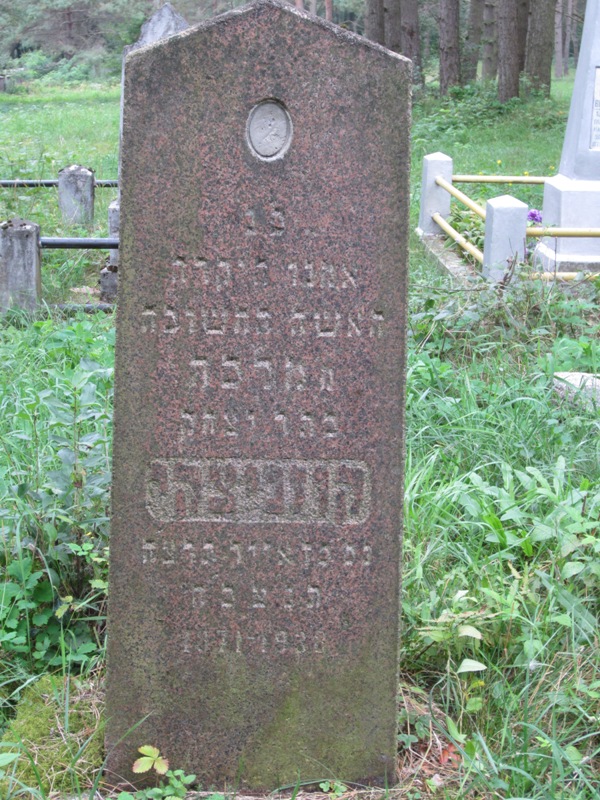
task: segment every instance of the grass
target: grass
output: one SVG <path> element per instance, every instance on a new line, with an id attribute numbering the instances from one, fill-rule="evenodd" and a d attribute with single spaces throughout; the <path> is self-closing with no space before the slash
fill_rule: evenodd
<path id="1" fill-rule="evenodd" d="M 34 178 L 56 178 L 61 169 L 74 163 L 94 169 L 97 179 L 115 179 L 118 175 L 119 103 L 120 87 L 84 86 L 70 89 L 58 87 L 38 88 L 24 94 L 0 94 L 0 179 Z M 0 188 L 0 220 L 18 216 L 39 224 L 42 236 L 108 236 L 108 205 L 116 196 L 116 189 L 97 188 L 95 195 L 95 223 L 89 230 L 62 222 L 60 215 L 56 188 L 20 189 Z M 68 291 L 71 286 L 97 285 L 99 271 L 106 260 L 106 251 L 63 251 L 45 250 L 44 254 L 43 295 L 48 303 L 74 299 Z"/>
<path id="2" fill-rule="evenodd" d="M 561 399 L 552 391 L 552 373 L 557 370 L 599 370 L 600 301 L 593 283 L 564 289 L 524 282 L 502 291 L 481 284 L 460 290 L 431 267 L 414 236 L 412 240 L 407 391 L 407 452 L 399 757 L 400 785 L 386 794 L 404 798 L 533 798 L 541 800 L 593 800 L 600 789 L 600 663 L 598 633 L 600 586 L 600 420 L 597 411 L 578 401 Z M 113 319 L 105 316 L 29 321 L 15 314 L 1 323 L 0 351 L 4 366 L 1 392 L 0 463 L 3 556 L 9 590 L 4 593 L 0 687 L 6 725 L 27 682 L 38 672 L 95 674 L 103 659 L 103 646 L 113 342 Z M 420 162 L 424 153 L 440 150 L 454 157 L 456 172 L 551 174 L 559 163 L 571 82 L 562 81 L 550 101 L 539 97 L 500 108 L 486 89 L 458 91 L 446 104 L 424 96 L 415 108 L 411 213 L 414 222 L 418 213 Z M 42 91 L 0 98 L 2 177 L 50 177 L 73 160 L 96 167 L 99 177 L 115 177 L 118 133 L 118 92 L 113 88 Z M 39 220 L 46 236 L 63 232 L 52 191 L 0 192 L 2 208 Z M 92 257 L 44 253 L 44 285 L 51 298 L 99 267 Z M 539 189 L 509 187 L 530 205 L 541 206 Z M 481 186 L 481 197 L 506 191 Z M 80 116 L 65 126 L 65 109 Z M 343 795 L 373 797 L 354 790 Z"/>

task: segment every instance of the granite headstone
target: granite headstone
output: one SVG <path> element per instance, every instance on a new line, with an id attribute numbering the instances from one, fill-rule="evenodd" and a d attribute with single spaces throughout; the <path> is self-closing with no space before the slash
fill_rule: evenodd
<path id="1" fill-rule="evenodd" d="M 138 745 L 155 744 L 173 765 L 195 773 L 204 786 L 233 784 L 260 790 L 330 774 L 363 782 L 393 781 L 396 746 L 396 708 L 403 462 L 403 423 L 407 262 L 410 61 L 276 0 L 261 0 L 128 56 L 126 68 L 122 180 L 121 256 L 124 266 L 118 308 L 108 658 L 108 772 L 110 780 L 129 778 Z"/>
<path id="2" fill-rule="evenodd" d="M 586 228 L 600 229 L 600 0 L 587 0 L 581 45 L 567 127 L 558 174 L 546 180 L 544 188 L 543 223 L 547 227 Z M 548 271 L 600 271 L 600 237 L 556 238 L 547 237 L 536 246 L 535 259 Z"/>

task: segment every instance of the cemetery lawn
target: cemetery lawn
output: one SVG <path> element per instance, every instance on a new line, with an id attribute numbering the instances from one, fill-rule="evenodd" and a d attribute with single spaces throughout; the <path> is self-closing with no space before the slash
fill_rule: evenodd
<path id="1" fill-rule="evenodd" d="M 407 444 L 398 761 L 398 786 L 384 793 L 401 798 L 526 798 L 593 800 L 600 788 L 600 535 L 600 414 L 580 400 L 563 400 L 553 391 L 553 372 L 571 370 L 600 373 L 600 285 L 593 281 L 565 289 L 523 281 L 502 291 L 475 283 L 467 289 L 455 286 L 428 262 L 415 236 L 412 241 L 407 398 Z M 13 312 L 1 321 L 0 500 L 3 584 L 0 594 L 0 796 L 47 798 L 51 790 L 90 799 L 99 776 L 108 536 L 114 319 L 112 315 L 62 317 L 52 311 L 34 320 Z M 444 103 L 432 97 L 417 98 L 413 131 L 412 222 L 416 223 L 422 155 L 440 150 L 455 158 L 455 172 L 550 175 L 557 170 L 568 109 L 569 82 L 563 82 L 552 101 L 539 98 L 500 107 L 486 89 L 466 88 Z M 37 88 L 19 95 L 0 95 L 0 178 L 55 177 L 60 168 L 76 162 L 93 168 L 100 179 L 117 176 L 119 97 L 117 87 Z M 44 296 L 48 303 L 69 298 L 70 287 L 94 283 L 106 255 L 71 251 L 43 252 Z M 0 190 L 0 218 L 19 216 L 39 222 L 45 236 L 82 234 L 61 225 L 54 189 Z M 480 187 L 470 193 L 481 199 L 508 191 L 539 209 L 541 189 Z M 115 190 L 98 188 L 95 235 L 106 236 L 106 210 Z M 347 794 L 343 775 L 330 775 L 324 766 L 325 791 L 334 797 Z M 42 690 L 35 692 L 38 675 L 50 675 Z M 43 729 L 33 723 L 41 718 L 54 720 Z"/>

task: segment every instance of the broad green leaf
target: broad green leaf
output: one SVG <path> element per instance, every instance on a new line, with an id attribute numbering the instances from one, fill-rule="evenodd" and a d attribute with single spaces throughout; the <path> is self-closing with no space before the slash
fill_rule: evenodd
<path id="1" fill-rule="evenodd" d="M 134 773 L 141 773 L 148 772 L 152 767 L 154 763 L 154 759 L 150 757 L 143 757 L 136 760 L 133 765 L 132 769 Z"/>
<path id="2" fill-rule="evenodd" d="M 159 749 L 153 746 L 145 745 L 138 748 L 138 750 L 142 755 L 147 756 L 153 759 L 157 759 L 160 755 Z"/>
<path id="3" fill-rule="evenodd" d="M 464 659 L 457 670 L 457 674 L 482 671 L 488 668 L 482 663 L 472 659 Z"/>
<path id="4" fill-rule="evenodd" d="M 448 731 L 451 737 L 456 741 L 462 744 L 466 741 L 466 735 L 460 733 L 456 725 L 452 719 L 447 716 L 446 720 Z"/>
<path id="5" fill-rule="evenodd" d="M 468 637 L 473 638 L 478 640 L 482 640 L 482 635 L 480 631 L 473 626 L 469 625 L 460 625 L 458 628 L 458 637 Z"/>
<path id="6" fill-rule="evenodd" d="M 561 572 L 563 579 L 568 579 L 580 573 L 585 567 L 585 563 L 576 561 L 566 562 Z"/>
<path id="7" fill-rule="evenodd" d="M 552 617 L 550 621 L 557 623 L 566 627 L 571 627 L 572 621 L 571 617 L 565 614 L 559 614 Z"/>
<path id="8" fill-rule="evenodd" d="M 13 753 L 10 752 L 6 753 L 0 753 L 0 767 L 4 767 L 16 760 L 19 756 L 19 753 Z"/>
<path id="9" fill-rule="evenodd" d="M 155 771 L 161 775 L 167 774 L 166 773 L 169 768 L 169 764 L 168 760 L 164 758 L 159 756 L 155 761 L 154 766 Z"/>
<path id="10" fill-rule="evenodd" d="M 37 603 L 48 602 L 52 601 L 54 594 L 53 588 L 50 582 L 46 580 L 42 580 L 35 587 L 32 594 L 33 598 Z"/>
<path id="11" fill-rule="evenodd" d="M 583 759 L 583 756 L 580 752 L 574 745 L 570 745 L 565 748 L 565 753 L 570 762 L 575 765 L 579 765 Z"/>
<path id="12" fill-rule="evenodd" d="M 468 712 L 477 712 L 481 710 L 483 706 L 483 702 L 481 697 L 471 697 L 467 702 L 466 708 Z"/>

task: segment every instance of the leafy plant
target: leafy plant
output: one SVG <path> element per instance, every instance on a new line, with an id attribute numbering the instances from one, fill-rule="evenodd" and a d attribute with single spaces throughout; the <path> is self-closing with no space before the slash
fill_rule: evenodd
<path id="1" fill-rule="evenodd" d="M 164 778 L 157 787 L 137 790 L 133 793 L 125 791 L 119 793 L 117 800 L 180 800 L 185 797 L 187 792 L 196 779 L 195 774 L 186 775 L 183 770 L 171 770 L 167 759 L 162 756 L 158 748 L 148 745 L 144 745 L 137 749 L 141 756 L 133 763 L 133 771 L 138 774 L 153 772 Z M 215 800 L 221 796 L 215 794 L 211 796 Z"/>
<path id="2" fill-rule="evenodd" d="M 349 791 L 348 787 L 340 781 L 331 781 L 327 780 L 319 783 L 319 788 L 331 798 L 337 799 L 341 797 Z"/>

